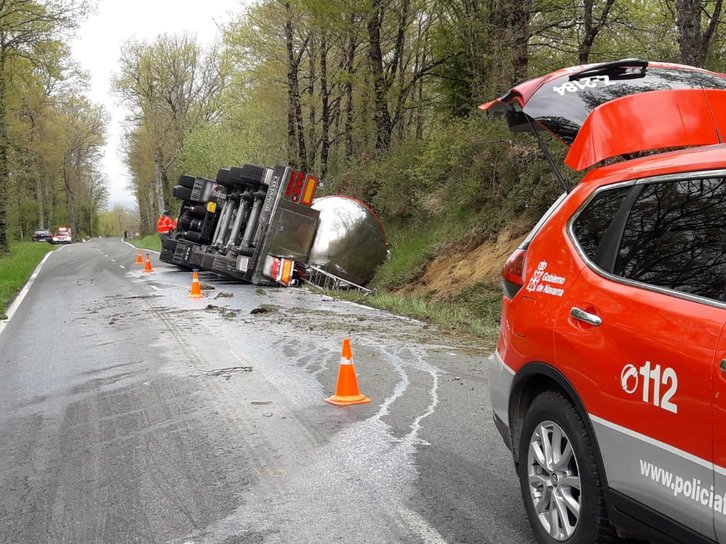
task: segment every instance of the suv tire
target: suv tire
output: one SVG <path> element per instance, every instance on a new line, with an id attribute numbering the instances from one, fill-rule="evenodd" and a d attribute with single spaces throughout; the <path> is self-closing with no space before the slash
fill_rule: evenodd
<path id="1" fill-rule="evenodd" d="M 608 520 L 601 478 L 596 460 L 593 442 L 580 416 L 569 399 L 557 391 L 546 391 L 534 399 L 524 419 L 519 448 L 519 463 L 518 470 L 521 490 L 527 515 L 538 542 L 552 544 L 563 542 L 570 544 L 602 544 L 616 542 L 615 533 Z"/>

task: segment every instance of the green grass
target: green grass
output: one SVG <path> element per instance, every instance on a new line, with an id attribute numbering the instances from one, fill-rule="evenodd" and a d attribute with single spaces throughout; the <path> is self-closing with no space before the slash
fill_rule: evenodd
<path id="1" fill-rule="evenodd" d="M 479 284 L 468 289 L 451 302 L 447 302 L 400 293 L 385 291 L 367 295 L 349 291 L 333 291 L 329 293 L 333 296 L 391 312 L 396 314 L 410 317 L 432 323 L 444 329 L 469 334 L 482 338 L 484 342 L 493 346 L 496 341 L 499 327 L 501 300 L 501 289 L 497 286 L 486 284 Z"/>
<path id="2" fill-rule="evenodd" d="M 54 246 L 44 242 L 18 242 L 11 243 L 9 253 L 0 257 L 0 319 L 4 318 L 6 310 L 14 298 L 25 284 L 38 264 L 48 252 L 53 250 Z"/>
<path id="3" fill-rule="evenodd" d="M 161 251 L 161 242 L 160 238 L 158 234 L 153 234 L 143 238 L 131 240 L 131 243 L 135 246 L 142 249 L 147 249 L 157 251 Z"/>

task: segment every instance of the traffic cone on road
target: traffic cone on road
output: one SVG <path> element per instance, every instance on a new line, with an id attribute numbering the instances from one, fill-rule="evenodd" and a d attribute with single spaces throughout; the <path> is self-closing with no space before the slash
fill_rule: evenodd
<path id="1" fill-rule="evenodd" d="M 149 254 L 147 252 L 146 256 L 146 260 L 145 267 L 143 271 L 145 273 L 153 273 L 154 271 L 152 267 Z"/>
<path id="2" fill-rule="evenodd" d="M 203 298 L 204 294 L 202 293 L 198 275 L 198 271 L 193 269 L 193 274 L 191 290 L 189 296 L 191 298 Z"/>
<path id="3" fill-rule="evenodd" d="M 352 353 L 349 339 L 345 338 L 343 342 L 341 358 L 335 395 L 325 399 L 328 403 L 341 406 L 366 403 L 370 402 L 370 399 L 364 395 L 360 394 L 357 382 L 357 378 L 352 358 Z"/>
<path id="4" fill-rule="evenodd" d="M 138 251 L 136 260 L 136 264 L 143 265 L 144 263 L 142 256 L 142 252 L 140 248 Z"/>

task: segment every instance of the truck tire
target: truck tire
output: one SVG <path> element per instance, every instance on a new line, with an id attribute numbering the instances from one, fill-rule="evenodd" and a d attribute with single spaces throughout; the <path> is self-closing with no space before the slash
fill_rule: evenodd
<path id="1" fill-rule="evenodd" d="M 252 185 L 257 186 L 262 185 L 265 175 L 266 169 L 257 165 L 246 164 L 240 167 L 233 167 L 229 169 L 229 174 L 228 179 L 234 186 L 247 186 Z"/>
<path id="2" fill-rule="evenodd" d="M 194 176 L 185 175 L 181 175 L 179 178 L 179 185 L 180 185 L 189 189 L 193 189 L 196 179 Z"/>
<path id="3" fill-rule="evenodd" d="M 184 187 L 181 185 L 175 185 L 173 191 L 173 196 L 181 200 L 186 201 L 191 201 L 192 189 Z"/>
<path id="4" fill-rule="evenodd" d="M 219 169 L 216 178 L 216 182 L 220 185 L 229 188 L 233 186 L 229 180 L 229 169 Z"/>
<path id="5" fill-rule="evenodd" d="M 538 541 L 543 544 L 556 544 L 562 542 L 569 544 L 606 544 L 615 542 L 615 532 L 608 520 L 602 481 L 592 440 L 582 419 L 570 400 L 557 391 L 546 391 L 534 399 L 524 419 L 520 441 L 518 470 L 521 490 L 529 522 Z"/>

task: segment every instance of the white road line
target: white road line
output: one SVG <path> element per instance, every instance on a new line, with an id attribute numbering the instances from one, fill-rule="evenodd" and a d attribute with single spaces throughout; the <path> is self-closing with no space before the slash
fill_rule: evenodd
<path id="1" fill-rule="evenodd" d="M 233 350 L 230 350 L 230 353 L 243 365 L 249 365 L 249 362 L 246 362 L 241 359 Z"/>
<path id="2" fill-rule="evenodd" d="M 412 510 L 402 506 L 397 511 L 408 527 L 419 536 L 424 543 L 429 544 L 446 544 L 447 542 L 437 530 L 433 527 L 419 514 Z"/>
<path id="3" fill-rule="evenodd" d="M 8 319 L 0 321 L 0 335 L 4 331 L 5 327 L 12 317 L 24 299 L 39 273 L 43 265 L 53 252 L 48 252 L 36 268 L 28 281 L 8 309 L 6 314 Z"/>

